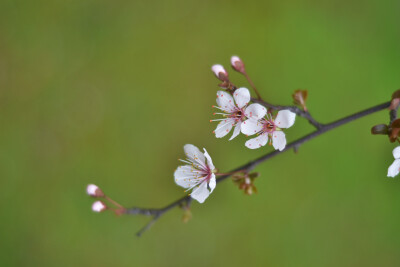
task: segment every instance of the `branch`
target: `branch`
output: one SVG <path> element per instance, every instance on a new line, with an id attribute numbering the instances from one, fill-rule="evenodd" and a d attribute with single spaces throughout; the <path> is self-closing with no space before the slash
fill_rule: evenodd
<path id="1" fill-rule="evenodd" d="M 308 112 L 303 111 L 296 107 L 290 106 L 274 106 L 263 101 L 255 99 L 251 99 L 255 102 L 261 103 L 267 107 L 279 110 L 284 109 L 288 109 L 305 118 L 318 129 L 315 131 L 286 145 L 286 148 L 282 151 L 275 150 L 243 165 L 229 172 L 232 173 L 239 171 L 251 171 L 258 165 L 279 154 L 282 152 L 287 151 L 315 138 L 320 135 L 338 127 L 371 114 L 385 109 L 390 106 L 390 102 L 386 102 L 382 104 L 372 107 L 356 113 L 337 120 L 328 124 L 321 124 L 314 120 Z M 152 209 L 141 208 L 135 207 L 124 210 L 123 214 L 132 215 L 144 215 L 153 217 L 149 223 L 136 234 L 139 236 L 150 228 L 159 218 L 174 207 L 186 205 L 189 206 L 191 199 L 189 194 L 162 208 L 156 209 L 152 208 Z M 224 175 L 217 179 L 217 184 L 229 178 L 232 174 Z"/>
<path id="2" fill-rule="evenodd" d="M 305 111 L 296 106 L 288 106 L 274 105 L 259 99 L 253 98 L 251 100 L 256 103 L 258 103 L 268 108 L 275 110 L 289 110 L 294 113 L 304 118 L 317 129 L 322 129 L 324 126 L 324 124 L 320 123 L 313 118 L 311 114 L 307 111 Z"/>

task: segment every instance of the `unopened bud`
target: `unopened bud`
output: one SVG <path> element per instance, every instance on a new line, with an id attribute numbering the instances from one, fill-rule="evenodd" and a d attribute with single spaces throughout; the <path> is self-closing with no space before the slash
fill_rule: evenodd
<path id="1" fill-rule="evenodd" d="M 218 64 L 216 64 L 212 66 L 211 69 L 214 73 L 216 77 L 220 80 L 224 82 L 229 81 L 228 76 L 228 74 L 222 65 Z"/>
<path id="2" fill-rule="evenodd" d="M 231 65 L 234 70 L 239 72 L 243 74 L 245 73 L 245 67 L 243 61 L 237 56 L 232 56 L 231 59 Z"/>
<path id="3" fill-rule="evenodd" d="M 104 202 L 100 201 L 95 201 L 92 205 L 92 209 L 94 212 L 98 212 L 99 213 L 107 209 L 107 207 Z"/>
<path id="4" fill-rule="evenodd" d="M 89 184 L 86 189 L 88 195 L 92 197 L 104 197 L 104 194 L 102 190 L 97 186 L 93 184 Z"/>
<path id="5" fill-rule="evenodd" d="M 372 127 L 371 132 L 371 133 L 375 135 L 379 134 L 383 135 L 387 135 L 389 131 L 388 126 L 384 124 L 379 124 L 381 125 L 376 125 Z"/>

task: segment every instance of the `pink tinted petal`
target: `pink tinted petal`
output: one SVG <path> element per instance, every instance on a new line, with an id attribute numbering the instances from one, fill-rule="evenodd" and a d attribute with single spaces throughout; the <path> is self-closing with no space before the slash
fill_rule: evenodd
<path id="1" fill-rule="evenodd" d="M 250 100 L 250 93 L 248 89 L 243 87 L 238 89 L 233 93 L 234 100 L 235 98 L 236 105 L 240 108 L 242 108 L 248 104 Z"/>
<path id="2" fill-rule="evenodd" d="M 241 132 L 244 134 L 249 136 L 257 133 L 261 131 L 263 127 L 262 123 L 254 119 L 249 119 L 241 123 Z"/>
<path id="3" fill-rule="evenodd" d="M 237 123 L 234 129 L 233 134 L 231 138 L 228 140 L 231 140 L 238 136 L 240 134 L 241 130 L 241 123 L 239 123 L 241 122 Z"/>
<path id="4" fill-rule="evenodd" d="M 273 146 L 276 150 L 280 150 L 281 151 L 285 148 L 286 144 L 286 140 L 285 135 L 282 131 L 274 131 L 272 134 L 272 142 Z"/>
<path id="5" fill-rule="evenodd" d="M 215 136 L 218 138 L 221 138 L 228 134 L 231 130 L 235 122 L 235 120 L 231 118 L 228 118 L 228 119 L 221 121 L 217 126 L 217 127 L 214 132 L 215 132 Z"/>
<path id="6" fill-rule="evenodd" d="M 262 118 L 266 115 L 267 109 L 263 106 L 257 103 L 249 105 L 247 108 L 246 108 L 244 113 L 246 117 L 250 119 L 250 118 L 258 120 Z"/>
<path id="7" fill-rule="evenodd" d="M 217 93 L 217 97 L 216 101 L 219 107 L 225 111 L 230 113 L 234 112 L 235 108 L 235 106 L 234 101 L 232 97 L 229 93 L 222 91 L 218 91 Z"/>
<path id="8" fill-rule="evenodd" d="M 268 141 L 268 134 L 262 134 L 255 138 L 251 139 L 247 141 L 246 140 L 245 146 L 251 149 L 256 149 L 266 145 Z"/>
<path id="9" fill-rule="evenodd" d="M 282 110 L 280 111 L 279 111 L 275 120 L 275 125 L 280 128 L 288 128 L 292 126 L 294 124 L 295 120 L 296 114 L 288 110 Z"/>

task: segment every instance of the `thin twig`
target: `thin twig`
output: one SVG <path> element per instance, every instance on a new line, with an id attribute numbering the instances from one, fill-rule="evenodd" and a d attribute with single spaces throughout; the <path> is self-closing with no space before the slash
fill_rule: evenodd
<path id="1" fill-rule="evenodd" d="M 244 165 L 234 169 L 229 172 L 230 174 L 224 175 L 217 179 L 217 184 L 225 180 L 231 176 L 231 173 L 234 173 L 240 170 L 244 170 L 249 171 L 253 170 L 256 166 L 281 153 L 297 147 L 302 144 L 313 139 L 318 136 L 331 130 L 348 123 L 366 116 L 373 113 L 383 110 L 389 107 L 390 102 L 385 102 L 385 103 L 372 107 L 356 113 L 337 120 L 331 123 L 323 125 L 319 123 L 319 128 L 313 132 L 297 140 L 286 145 L 285 149 L 281 151 L 276 150 L 260 157 Z M 189 203 L 187 202 L 192 198 L 187 195 L 162 208 L 158 209 L 152 209 L 140 208 L 136 207 L 125 210 L 125 214 L 135 215 L 139 214 L 142 215 L 153 216 L 152 220 L 143 228 L 136 234 L 139 236 L 147 230 L 163 215 L 174 207 L 181 206 L 185 202 Z M 274 106 L 277 107 L 284 107 L 282 106 Z"/>
<path id="2" fill-rule="evenodd" d="M 315 120 L 312 116 L 309 111 L 305 111 L 296 106 L 290 106 L 274 105 L 269 103 L 265 101 L 254 98 L 250 99 L 256 103 L 258 103 L 268 108 L 275 110 L 289 110 L 304 118 L 317 129 L 320 129 L 324 127 L 324 124 L 321 123 Z"/>

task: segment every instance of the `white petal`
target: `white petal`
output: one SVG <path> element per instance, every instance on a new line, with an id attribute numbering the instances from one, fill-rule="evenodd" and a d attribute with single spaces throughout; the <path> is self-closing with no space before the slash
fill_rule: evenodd
<path id="1" fill-rule="evenodd" d="M 263 106 L 257 103 L 253 104 L 252 104 L 247 107 L 244 113 L 247 118 L 260 119 L 264 117 L 266 115 L 267 109 Z"/>
<path id="2" fill-rule="evenodd" d="M 294 124 L 295 120 L 296 114 L 288 110 L 282 110 L 280 111 L 279 111 L 275 120 L 275 125 L 280 128 L 288 128 L 292 126 Z"/>
<path id="3" fill-rule="evenodd" d="M 393 155 L 395 159 L 399 159 L 400 157 L 400 146 L 399 146 L 395 148 L 392 153 L 393 153 Z"/>
<path id="4" fill-rule="evenodd" d="M 214 173 L 213 173 L 209 181 L 209 188 L 211 189 L 210 193 L 212 193 L 216 186 L 216 178 Z"/>
<path id="5" fill-rule="evenodd" d="M 272 142 L 273 146 L 276 150 L 280 150 L 281 151 L 285 148 L 286 144 L 286 140 L 285 135 L 282 131 L 274 131 L 272 134 Z"/>
<path id="6" fill-rule="evenodd" d="M 244 134 L 249 136 L 257 133 L 261 131 L 263 127 L 263 124 L 255 119 L 249 119 L 241 123 L 241 132 Z"/>
<path id="7" fill-rule="evenodd" d="M 256 149 L 266 145 L 268 141 L 268 134 L 262 134 L 257 137 L 246 141 L 245 146 L 251 149 Z"/>
<path id="8" fill-rule="evenodd" d="M 216 101 L 219 107 L 225 111 L 231 113 L 235 110 L 235 108 L 234 101 L 232 97 L 229 93 L 222 91 L 218 91 L 217 93 L 217 97 Z"/>
<path id="9" fill-rule="evenodd" d="M 194 186 L 202 181 L 203 177 L 201 177 L 200 173 L 191 166 L 189 165 L 183 165 L 185 166 L 180 166 L 175 170 L 174 175 L 175 180 L 176 184 L 184 188 L 189 188 Z"/>
<path id="10" fill-rule="evenodd" d="M 210 192 L 207 186 L 208 183 L 204 181 L 199 186 L 194 189 L 190 195 L 193 199 L 197 200 L 199 203 L 203 203 L 207 198 L 210 194 Z"/>
<path id="11" fill-rule="evenodd" d="M 234 129 L 232 137 L 228 140 L 230 140 L 234 139 L 237 135 L 238 136 L 241 131 L 241 123 L 239 123 L 241 122 L 237 123 Z"/>
<path id="12" fill-rule="evenodd" d="M 238 89 L 233 93 L 233 96 L 236 103 L 239 108 L 242 108 L 249 103 L 250 99 L 250 93 L 248 89 L 243 87 Z"/>
<path id="13" fill-rule="evenodd" d="M 399 174 L 400 164 L 400 159 L 396 159 L 390 166 L 388 169 L 388 172 L 387 176 L 390 177 L 394 177 L 398 175 Z"/>
<path id="14" fill-rule="evenodd" d="M 231 130 L 235 122 L 235 120 L 231 118 L 229 118 L 227 119 L 222 121 L 218 124 L 216 129 L 214 130 L 216 138 L 221 138 L 228 134 Z"/>
<path id="15" fill-rule="evenodd" d="M 205 158 L 202 152 L 195 146 L 191 144 L 187 144 L 184 146 L 184 150 L 185 154 L 189 160 L 190 159 L 193 162 L 195 162 L 202 166 L 205 166 Z"/>
<path id="16" fill-rule="evenodd" d="M 207 159 L 207 164 L 212 171 L 213 169 L 214 171 L 215 167 L 213 164 L 212 160 L 210 156 L 206 150 L 207 149 L 203 148 L 204 150 L 204 155 Z"/>

